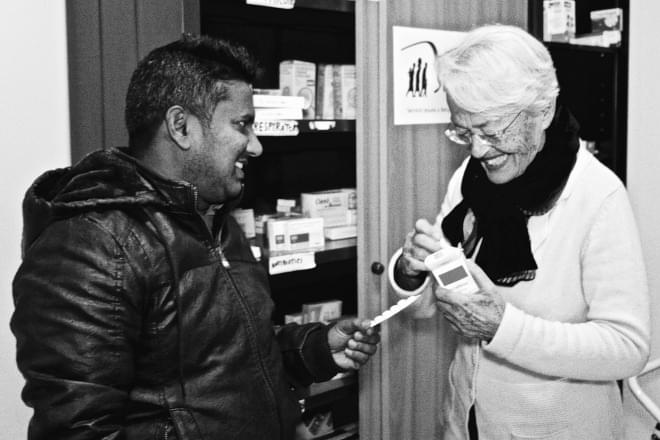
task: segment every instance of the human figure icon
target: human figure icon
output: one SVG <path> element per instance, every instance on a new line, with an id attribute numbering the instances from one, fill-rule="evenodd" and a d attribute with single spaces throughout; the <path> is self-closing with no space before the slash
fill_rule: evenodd
<path id="1" fill-rule="evenodd" d="M 413 95 L 414 96 L 419 96 L 420 94 L 420 82 L 421 62 L 422 62 L 421 58 L 418 58 L 417 67 L 416 65 L 415 82 L 415 91 Z"/>
<path id="2" fill-rule="evenodd" d="M 427 77 L 426 75 L 428 63 L 425 62 L 424 65 L 421 76 L 422 83 L 421 88 L 420 96 L 426 96 L 427 94 Z"/>
<path id="3" fill-rule="evenodd" d="M 408 71 L 408 76 L 409 80 L 408 84 L 408 89 L 406 93 L 406 97 L 410 94 L 412 94 L 414 98 L 414 88 L 413 90 L 414 77 L 415 65 L 414 62 Z"/>

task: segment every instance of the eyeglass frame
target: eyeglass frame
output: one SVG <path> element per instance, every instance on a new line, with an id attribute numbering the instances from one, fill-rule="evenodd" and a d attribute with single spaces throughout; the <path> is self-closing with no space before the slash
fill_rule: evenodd
<path id="1" fill-rule="evenodd" d="M 449 127 L 444 131 L 444 135 L 451 141 L 456 144 L 464 146 L 471 145 L 475 136 L 483 143 L 493 147 L 499 146 L 502 142 L 502 138 L 518 119 L 525 110 L 520 110 L 515 116 L 505 127 L 492 134 L 473 134 L 468 128 L 463 128 L 466 130 L 465 134 L 459 135 L 457 132 L 457 126 L 452 122 L 450 122 Z M 463 136 L 469 136 L 467 141 L 460 138 Z"/>

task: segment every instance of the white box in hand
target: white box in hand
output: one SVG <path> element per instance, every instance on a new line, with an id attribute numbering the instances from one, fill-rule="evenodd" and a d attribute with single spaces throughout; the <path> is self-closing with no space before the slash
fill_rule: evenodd
<path id="1" fill-rule="evenodd" d="M 443 288 L 457 291 L 468 294 L 477 292 L 479 289 L 477 285 L 468 270 L 462 249 L 453 247 L 446 247 L 426 257 L 424 262 L 433 275 L 436 280 Z"/>

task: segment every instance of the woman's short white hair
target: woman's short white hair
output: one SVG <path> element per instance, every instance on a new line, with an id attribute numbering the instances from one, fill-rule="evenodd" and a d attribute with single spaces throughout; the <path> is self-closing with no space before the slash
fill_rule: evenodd
<path id="1" fill-rule="evenodd" d="M 516 113 L 525 110 L 535 114 L 543 111 L 553 104 L 559 91 L 555 69 L 550 54 L 543 44 L 521 28 L 505 25 L 488 25 L 470 31 L 458 46 L 440 55 L 435 62 L 439 81 L 458 107 L 468 112 L 497 116 Z"/>

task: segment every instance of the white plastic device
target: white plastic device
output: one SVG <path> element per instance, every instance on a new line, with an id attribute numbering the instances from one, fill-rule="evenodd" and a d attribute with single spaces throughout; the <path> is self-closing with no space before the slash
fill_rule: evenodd
<path id="1" fill-rule="evenodd" d="M 468 271 L 464 254 L 461 248 L 451 247 L 446 247 L 428 256 L 424 262 L 439 284 L 444 288 L 468 294 L 475 293 L 480 289 Z"/>
<path id="2" fill-rule="evenodd" d="M 379 324 L 388 319 L 407 307 L 412 304 L 419 299 L 422 295 L 414 295 L 400 300 L 394 305 L 389 308 L 382 313 L 378 315 L 371 320 L 370 327 L 373 327 Z"/>

